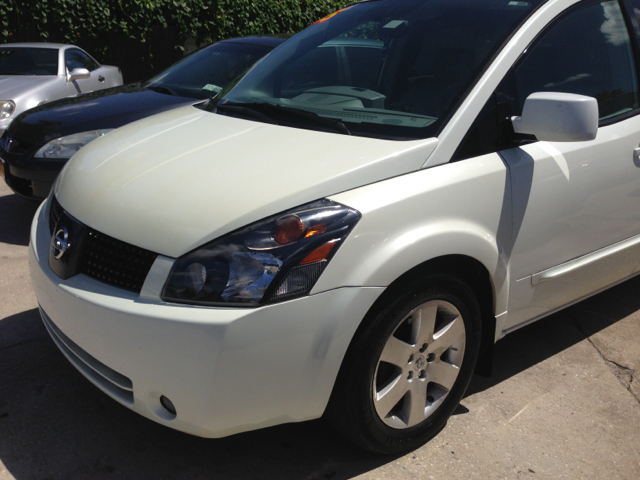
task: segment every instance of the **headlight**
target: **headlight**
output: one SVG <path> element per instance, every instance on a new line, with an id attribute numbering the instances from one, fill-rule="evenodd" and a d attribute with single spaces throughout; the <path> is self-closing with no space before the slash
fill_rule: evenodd
<path id="1" fill-rule="evenodd" d="M 66 159 L 70 158 L 81 148 L 95 139 L 104 135 L 115 129 L 102 129 L 74 134 L 56 139 L 49 142 L 37 151 L 34 158 L 55 158 Z"/>
<path id="2" fill-rule="evenodd" d="M 308 294 L 330 260 L 361 216 L 357 211 L 331 201 L 323 199 L 266 219 L 209 243 L 177 260 L 173 267 L 163 291 L 162 298 L 166 301 L 202 305 L 221 305 L 256 306 L 290 299 Z"/>
<path id="3" fill-rule="evenodd" d="M 14 113 L 16 106 L 15 102 L 11 100 L 3 101 L 0 100 L 0 119 L 3 119 L 8 118 Z"/>

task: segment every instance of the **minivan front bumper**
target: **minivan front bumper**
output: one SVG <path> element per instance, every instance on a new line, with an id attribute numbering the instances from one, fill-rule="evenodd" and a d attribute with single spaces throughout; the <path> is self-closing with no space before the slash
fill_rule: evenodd
<path id="1" fill-rule="evenodd" d="M 143 299 L 137 294 L 107 285 L 81 274 L 65 280 L 60 279 L 49 267 L 48 258 L 50 236 L 45 204 L 36 213 L 31 230 L 30 267 L 33 284 L 45 325 L 58 346 L 76 368 L 99 388 L 117 401 L 148 418 L 173 428 L 202 437 L 219 437 L 282 423 L 301 421 L 320 417 L 325 409 L 344 355 L 361 320 L 384 289 L 354 287 L 337 289 L 291 301 L 259 308 L 215 308 L 170 304 L 157 299 Z M 176 415 L 171 414 L 160 403 L 161 396 L 168 397 L 175 407 Z"/>

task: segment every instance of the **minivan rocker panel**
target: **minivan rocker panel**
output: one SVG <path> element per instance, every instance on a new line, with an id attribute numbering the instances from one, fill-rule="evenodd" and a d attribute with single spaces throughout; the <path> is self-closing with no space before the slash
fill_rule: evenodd
<path id="1" fill-rule="evenodd" d="M 106 142 L 99 138 L 88 145 L 70 160 L 54 186 L 54 192 L 63 209 L 73 204 L 73 216 L 88 226 L 121 240 L 169 257 L 178 257 L 222 235 L 278 212 L 321 198 L 389 178 L 419 170 L 437 145 L 437 139 L 412 141 L 398 142 L 283 127 L 216 115 L 188 106 L 133 123 L 110 133 Z M 183 141 L 169 145 L 158 141 L 168 132 Z M 124 163 L 129 174 L 122 175 Z M 134 228 L 144 222 L 145 229 Z M 211 139 L 202 146 L 202 138 Z"/>

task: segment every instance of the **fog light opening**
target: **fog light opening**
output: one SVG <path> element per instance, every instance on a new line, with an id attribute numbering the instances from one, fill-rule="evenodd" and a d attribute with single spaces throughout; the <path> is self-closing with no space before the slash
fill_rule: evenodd
<path id="1" fill-rule="evenodd" d="M 163 408 L 169 412 L 171 414 L 175 416 L 176 415 L 176 411 L 175 407 L 171 401 L 164 395 L 160 397 L 160 402 Z"/>

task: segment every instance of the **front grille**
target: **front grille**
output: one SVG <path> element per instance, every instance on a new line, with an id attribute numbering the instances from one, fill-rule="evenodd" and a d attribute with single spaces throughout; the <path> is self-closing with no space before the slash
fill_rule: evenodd
<path id="1" fill-rule="evenodd" d="M 95 230 L 90 229 L 85 240 L 85 244 L 80 261 L 80 272 L 102 282 L 138 293 L 140 293 L 147 275 L 156 258 L 157 254 L 110 237 Z"/>
<path id="2" fill-rule="evenodd" d="M 62 214 L 63 210 L 61 206 L 58 202 L 54 195 L 51 201 L 51 205 L 49 215 L 49 219 L 50 233 L 53 235 L 55 227 L 59 219 Z"/>
<path id="3" fill-rule="evenodd" d="M 67 256 L 77 255 L 77 267 L 62 278 L 67 278 L 78 273 L 82 273 L 101 282 L 131 291 L 140 293 L 147 275 L 156 258 L 157 254 L 142 248 L 131 245 L 90 228 L 75 229 L 67 225 L 71 236 L 81 231 L 87 233 L 80 233 L 80 237 L 71 240 L 71 247 Z M 52 234 L 61 217 L 65 212 L 54 196 L 51 201 L 51 207 L 49 217 L 50 230 Z M 65 214 L 63 222 L 72 222 L 75 226 L 81 223 Z M 79 245 L 78 250 L 73 250 L 73 245 Z"/>

